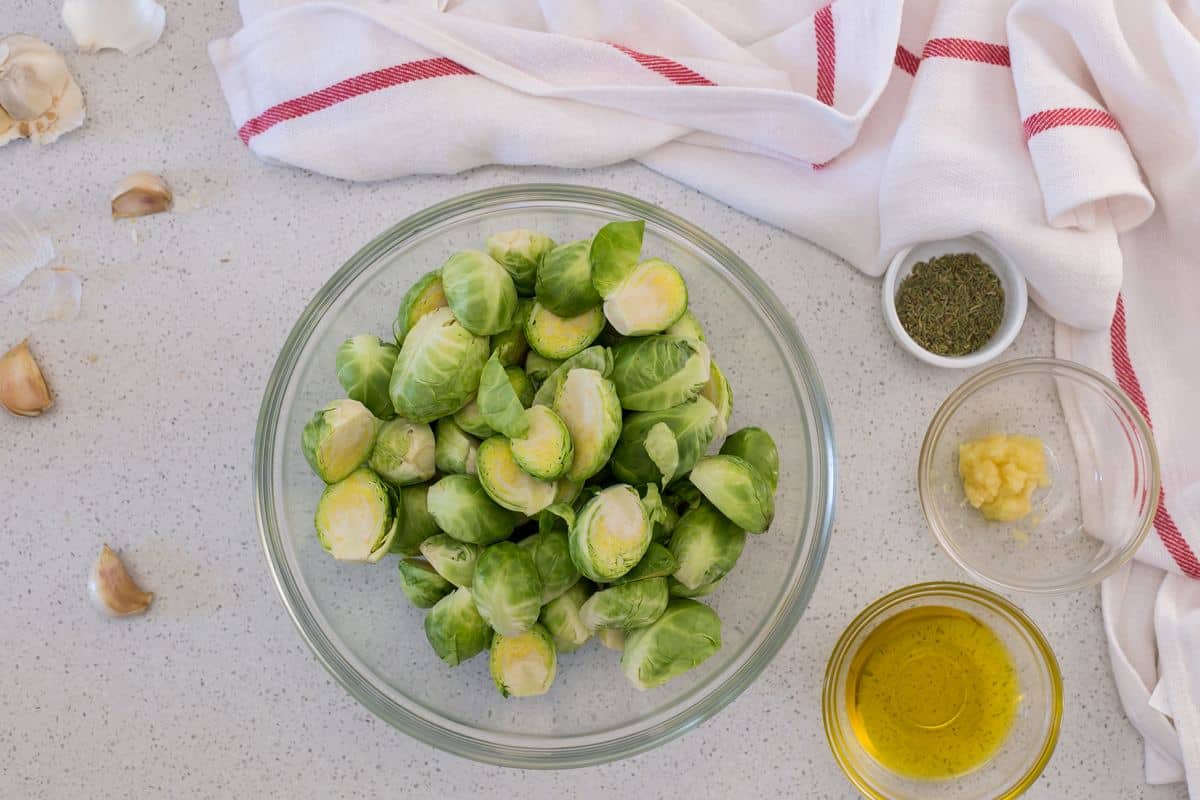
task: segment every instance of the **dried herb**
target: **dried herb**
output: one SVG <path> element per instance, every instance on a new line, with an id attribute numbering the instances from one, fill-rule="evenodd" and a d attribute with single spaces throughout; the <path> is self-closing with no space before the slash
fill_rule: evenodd
<path id="1" fill-rule="evenodd" d="M 999 327 L 1003 318 L 1005 299 L 1003 286 L 994 271 L 975 253 L 957 253 L 944 255 L 916 264 L 901 284 L 895 299 L 896 310 L 902 326 L 918 345 L 930 352 L 944 356 L 965 356 L 985 346 Z"/>

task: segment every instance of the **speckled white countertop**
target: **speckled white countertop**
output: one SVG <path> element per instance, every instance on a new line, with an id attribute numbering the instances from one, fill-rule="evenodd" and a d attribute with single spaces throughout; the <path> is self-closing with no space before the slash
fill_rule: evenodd
<path id="1" fill-rule="evenodd" d="M 63 263 L 84 275 L 83 312 L 74 323 L 29 323 L 27 288 L 0 300 L 0 347 L 28 335 L 58 399 L 52 413 L 35 421 L 0 415 L 0 798 L 211 797 L 605 797 L 853 797 L 823 739 L 818 698 L 825 661 L 838 634 L 860 608 L 884 592 L 921 579 L 963 578 L 924 526 L 914 485 L 916 455 L 927 419 L 963 375 L 926 367 L 905 355 L 886 332 L 878 308 L 878 284 L 818 249 L 633 164 L 587 172 L 489 168 L 458 176 L 355 186 L 258 162 L 236 138 L 204 50 L 208 41 L 239 27 L 233 2 L 169 2 L 165 39 L 145 56 L 66 54 L 89 104 L 87 126 L 42 151 L 19 142 L 0 150 L 0 205 L 23 202 L 48 220 Z M 619 763 L 567 773 L 520 772 L 475 764 L 428 748 L 378 721 L 334 683 L 301 642 L 269 578 L 251 506 L 251 450 L 261 391 L 292 321 L 332 271 L 366 241 L 412 211 L 463 192 L 518 181 L 558 181 L 601 186 L 644 198 L 694 222 L 733 248 L 763 276 L 794 315 L 821 370 L 835 419 L 840 469 L 837 524 L 817 594 L 790 640 L 756 683 L 719 716 L 656 751 Z M 1061 742 L 1030 798 L 1183 798 L 1184 789 L 1143 786 L 1141 741 L 1120 711 L 1105 652 L 1096 590 L 1050 600 L 1015 598 L 1041 625 L 1060 658 L 1067 699 Z M 121 550 L 157 601 L 145 618 L 111 621 L 86 602 L 86 571 L 102 540 Z M 109 190 L 127 171 L 160 170 L 184 198 L 179 212 L 115 226 L 106 211 Z M 0 33 L 26 31 L 71 50 L 53 2 L 5 0 Z M 1033 310 L 1012 355 L 1051 352 L 1051 322 Z"/>

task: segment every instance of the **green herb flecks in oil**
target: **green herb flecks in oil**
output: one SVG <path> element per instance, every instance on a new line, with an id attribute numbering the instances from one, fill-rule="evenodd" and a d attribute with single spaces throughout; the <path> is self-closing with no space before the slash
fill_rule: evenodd
<path id="1" fill-rule="evenodd" d="M 895 299 L 896 310 L 902 326 L 918 345 L 932 353 L 944 356 L 965 356 L 982 348 L 997 331 L 1003 318 L 1005 302 L 1004 290 L 998 275 L 977 255 L 970 252 L 944 255 L 916 264 L 901 284 Z"/>

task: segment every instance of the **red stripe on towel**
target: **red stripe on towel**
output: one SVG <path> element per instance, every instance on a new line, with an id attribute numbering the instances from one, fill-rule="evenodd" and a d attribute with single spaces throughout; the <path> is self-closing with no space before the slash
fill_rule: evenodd
<path id="1" fill-rule="evenodd" d="M 1152 428 L 1152 423 L 1147 402 L 1130 358 L 1128 347 L 1126 317 L 1123 296 L 1119 294 L 1110 332 L 1113 368 L 1119 384 Z M 1159 503 L 1154 519 L 1154 526 L 1163 544 L 1183 573 L 1193 578 L 1200 578 L 1200 562 L 1189 546 L 1167 508 L 1165 490 L 1160 488 Z"/>
<path id="2" fill-rule="evenodd" d="M 935 38 L 927 41 L 920 56 L 922 60 L 933 58 L 951 58 L 1006 67 L 1010 66 L 1009 48 L 1005 45 L 984 42 L 976 40 L 960 38 Z"/>
<path id="3" fill-rule="evenodd" d="M 1063 126 L 1076 126 L 1099 127 L 1119 131 L 1120 127 L 1116 119 L 1108 112 L 1102 109 L 1088 108 L 1056 108 L 1036 112 L 1022 122 L 1026 141 L 1044 131 Z"/>
<path id="4" fill-rule="evenodd" d="M 834 106 L 836 75 L 836 36 L 831 5 L 826 5 L 816 12 L 814 19 L 814 31 L 816 43 L 817 67 L 817 81 L 816 96 L 819 101 L 828 106 Z"/>
<path id="5" fill-rule="evenodd" d="M 898 44 L 894 59 L 895 66 L 899 68 L 911 76 L 915 76 L 920 64 L 920 57 Z"/>
<path id="6" fill-rule="evenodd" d="M 701 86 L 713 86 L 718 85 L 703 75 L 680 63 L 658 55 L 643 53 L 615 43 L 609 43 L 615 48 L 625 54 L 644 67 L 666 78 L 677 85 Z"/>

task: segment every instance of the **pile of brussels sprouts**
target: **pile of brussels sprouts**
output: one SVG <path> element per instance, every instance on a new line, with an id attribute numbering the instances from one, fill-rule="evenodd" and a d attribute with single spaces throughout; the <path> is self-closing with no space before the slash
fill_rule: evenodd
<path id="1" fill-rule="evenodd" d="M 452 667 L 490 649 L 490 672 L 504 697 L 546 693 L 556 674 L 556 654 L 575 651 L 593 635 L 621 653 L 622 672 L 638 690 L 658 686 L 703 662 L 721 646 L 721 624 L 716 612 L 693 598 L 710 594 L 739 559 L 747 533 L 762 533 L 771 525 L 779 469 L 776 445 L 762 428 L 746 428 L 726 437 L 733 393 L 709 352 L 700 323 L 688 309 L 687 285 L 675 267 L 657 258 L 641 260 L 644 221 L 606 224 L 592 239 L 557 245 L 544 234 L 519 229 L 489 237 L 486 251 L 459 251 L 406 291 L 393 326 L 394 344 L 365 333 L 345 341 L 336 355 L 337 376 L 347 395 L 317 411 L 302 433 L 304 456 L 326 484 L 314 517 L 320 544 L 338 560 L 374 562 L 398 552 L 400 587 L 415 606 L 429 609 L 423 628 L 436 654 Z"/>

